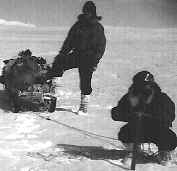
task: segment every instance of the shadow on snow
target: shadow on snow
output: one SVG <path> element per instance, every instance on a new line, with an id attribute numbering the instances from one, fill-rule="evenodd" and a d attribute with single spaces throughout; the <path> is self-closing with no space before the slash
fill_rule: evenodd
<path id="1" fill-rule="evenodd" d="M 106 149 L 100 146 L 81 146 L 65 144 L 57 144 L 53 151 L 47 152 L 43 151 L 43 152 L 32 153 L 28 153 L 28 156 L 35 158 L 39 158 L 44 160 L 45 161 L 50 161 L 54 160 L 59 162 L 59 163 L 66 160 L 69 161 L 76 160 L 80 161 L 83 159 L 98 160 L 102 160 L 110 164 L 121 168 L 126 170 L 130 170 L 128 167 L 120 163 L 117 163 L 116 160 L 120 161 L 120 160 L 125 158 L 125 157 L 131 153 L 131 152 L 126 150 L 110 149 Z M 138 164 L 153 163 L 157 163 L 157 158 L 152 155 L 147 155 L 147 153 L 141 152 L 139 154 L 138 152 L 136 163 Z M 114 161 L 115 159 L 115 163 Z"/>
<path id="2" fill-rule="evenodd" d="M 100 146 L 80 146 L 64 144 L 57 144 L 57 146 L 55 147 L 63 149 L 64 154 L 67 154 L 71 156 L 80 157 L 84 157 L 88 158 L 92 160 L 103 160 L 107 159 L 114 160 L 118 160 L 124 158 L 129 154 L 132 152 L 125 150 L 110 149 L 106 149 Z M 148 155 L 144 152 L 139 152 L 137 156 L 137 161 L 139 164 L 151 162 L 152 163 L 156 162 L 156 160 L 154 156 L 152 155 Z"/>

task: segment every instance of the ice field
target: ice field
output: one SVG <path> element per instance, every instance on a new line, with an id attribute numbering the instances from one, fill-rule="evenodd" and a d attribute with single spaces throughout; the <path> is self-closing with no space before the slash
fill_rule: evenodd
<path id="1" fill-rule="evenodd" d="M 159 84 L 164 92 L 168 94 L 177 106 L 177 95 L 176 91 L 177 83 L 177 29 L 152 29 L 121 27 L 105 27 L 107 42 L 107 46 L 106 51 L 99 65 L 97 70 L 94 74 L 92 83 L 93 91 L 89 105 L 89 116 L 79 116 L 72 112 L 79 104 L 80 100 L 79 79 L 77 69 L 66 71 L 63 76 L 58 82 L 58 86 L 56 94 L 57 98 L 57 107 L 55 113 L 43 113 L 23 112 L 16 114 L 9 111 L 8 97 L 0 84 L 0 171 L 84 171 L 111 171 L 124 170 L 123 168 L 115 165 L 109 161 L 117 159 L 119 154 L 115 151 L 122 148 L 121 143 L 116 140 L 119 128 L 126 123 L 112 121 L 110 114 L 111 107 L 115 106 L 123 94 L 126 93 L 128 88 L 131 83 L 131 79 L 135 73 L 145 69 L 153 73 L 156 80 Z M 8 59 L 16 55 L 20 51 L 28 48 L 37 56 L 44 56 L 50 64 L 58 52 L 65 37 L 67 32 L 67 28 L 28 28 L 0 27 L 0 60 Z M 142 171 L 175 171 L 177 166 L 167 167 L 151 163 L 143 163 L 136 166 L 137 170 Z M 173 129 L 177 134 L 177 119 L 173 124 Z M 47 116 L 52 120 L 45 120 Z"/>

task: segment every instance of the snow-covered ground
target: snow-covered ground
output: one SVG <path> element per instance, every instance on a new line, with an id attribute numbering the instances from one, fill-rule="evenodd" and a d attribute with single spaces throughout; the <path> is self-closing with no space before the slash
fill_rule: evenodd
<path id="1" fill-rule="evenodd" d="M 152 72 L 164 92 L 168 93 L 177 106 L 177 95 L 175 89 L 177 86 L 177 72 L 176 68 L 177 64 L 177 52 L 176 48 L 177 36 L 177 29 L 146 29 L 124 28 L 106 28 L 107 42 L 107 48 L 105 54 L 93 76 L 93 92 L 89 106 L 89 116 L 78 116 L 71 110 L 78 107 L 80 100 L 79 80 L 77 69 L 66 72 L 59 82 L 56 95 L 58 98 L 56 111 L 53 113 L 42 113 L 24 112 L 16 114 L 9 111 L 8 98 L 0 84 L 0 171 L 83 171 L 111 171 L 124 170 L 124 169 L 111 163 L 111 159 L 115 160 L 119 158 L 120 154 L 118 150 L 122 148 L 121 143 L 116 140 L 118 131 L 124 123 L 112 121 L 110 115 L 110 109 L 117 104 L 117 102 L 126 91 L 131 83 L 131 79 L 136 72 L 146 69 Z M 2 28 L 0 31 L 0 54 L 2 59 L 7 59 L 15 55 L 21 50 L 29 48 L 36 55 L 43 55 L 50 63 L 57 52 L 67 32 L 60 29 L 50 30 L 33 28 L 26 30 L 15 30 Z M 152 171 L 172 171 L 177 169 L 177 166 L 170 167 L 166 167 L 151 163 L 143 163 L 136 166 L 137 170 Z M 173 125 L 173 129 L 177 134 L 177 122 L 176 119 Z M 52 120 L 46 120 L 47 116 Z"/>

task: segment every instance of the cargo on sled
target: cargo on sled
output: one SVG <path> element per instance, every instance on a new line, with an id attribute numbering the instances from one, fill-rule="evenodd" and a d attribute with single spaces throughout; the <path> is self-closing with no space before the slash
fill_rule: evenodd
<path id="1" fill-rule="evenodd" d="M 9 96 L 10 101 L 11 109 L 14 112 L 18 112 L 22 110 L 43 111 L 55 112 L 56 102 L 56 98 L 53 94 L 55 88 L 53 84 L 52 85 L 52 80 L 48 80 L 46 76 L 48 71 L 50 70 L 50 66 L 47 64 L 46 60 L 42 57 L 40 57 L 32 56 L 32 52 L 28 49 L 27 50 L 19 52 L 18 56 L 13 59 L 4 60 L 4 65 L 1 76 L 0 77 L 0 81 L 3 85 Z"/>

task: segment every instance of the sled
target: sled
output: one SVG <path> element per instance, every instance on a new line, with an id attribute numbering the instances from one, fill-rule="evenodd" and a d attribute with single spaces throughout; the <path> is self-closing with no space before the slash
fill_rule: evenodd
<path id="1" fill-rule="evenodd" d="M 45 59 L 41 57 L 32 56 L 32 52 L 28 49 L 27 50 L 19 52 L 18 56 L 16 58 L 3 61 L 5 65 L 2 70 L 2 74 L 0 77 L 0 82 L 2 83 L 9 96 L 11 108 L 13 112 L 17 113 L 21 110 L 44 111 L 53 112 L 55 111 L 56 103 L 56 98 L 54 95 L 54 91 L 55 87 L 52 83 L 52 78 L 50 79 L 47 78 L 47 74 L 50 69 L 50 67 L 47 63 Z"/>
<path id="2" fill-rule="evenodd" d="M 36 112 L 41 111 L 47 111 L 51 113 L 55 111 L 57 99 L 51 92 L 51 90 L 46 91 L 45 92 L 43 87 L 45 86 L 45 89 L 47 85 L 43 84 L 44 85 L 37 84 L 39 85 L 36 85 L 35 84 L 31 87 L 39 87 L 41 88 L 37 90 L 39 91 L 34 90 L 34 88 L 30 88 L 31 90 L 32 91 L 28 91 L 18 92 L 17 96 L 18 104 L 12 104 L 12 110 L 14 113 L 18 113 L 21 109 L 22 111 L 31 110 Z"/>

